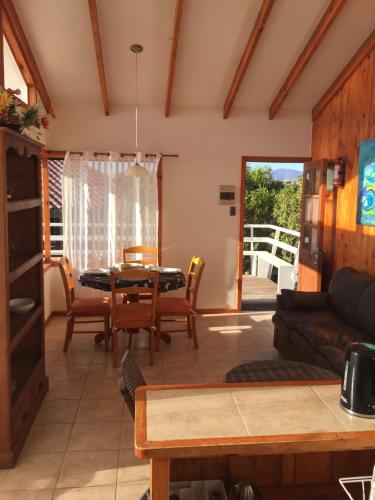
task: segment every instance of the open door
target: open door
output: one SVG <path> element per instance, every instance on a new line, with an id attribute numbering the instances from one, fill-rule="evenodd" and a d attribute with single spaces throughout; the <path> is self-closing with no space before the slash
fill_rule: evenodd
<path id="1" fill-rule="evenodd" d="M 327 184 L 327 176 L 328 160 L 318 160 L 304 163 L 302 197 L 301 224 L 301 239 L 299 259 L 298 284 L 298 289 L 304 291 L 321 291 L 322 287 L 322 276 L 324 260 L 325 255 L 323 251 L 323 241 L 324 221 Z"/>

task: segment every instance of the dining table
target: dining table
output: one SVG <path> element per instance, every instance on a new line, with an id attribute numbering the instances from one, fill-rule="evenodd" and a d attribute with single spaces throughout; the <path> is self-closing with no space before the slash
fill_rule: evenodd
<path id="1" fill-rule="evenodd" d="M 166 293 L 170 291 L 185 287 L 186 283 L 186 279 L 184 274 L 181 269 L 169 267 L 137 264 L 139 265 L 129 267 L 129 269 L 143 269 L 149 271 L 159 272 L 158 293 Z M 82 272 L 78 280 L 81 285 L 87 287 L 107 292 L 111 291 L 110 273 L 113 271 L 127 270 L 122 268 L 122 264 L 109 267 L 102 267 L 95 269 L 89 269 Z M 130 287 L 132 286 L 148 288 L 152 287 L 152 282 L 148 280 L 135 281 L 123 280 L 118 280 L 116 285 L 120 288 Z M 160 338 L 168 345 L 171 341 L 171 336 L 165 333 L 161 333 Z M 95 336 L 95 343 L 100 344 L 104 339 L 104 334 L 100 333 Z M 137 294 L 129 296 L 132 302 L 136 302 L 140 299 Z"/>

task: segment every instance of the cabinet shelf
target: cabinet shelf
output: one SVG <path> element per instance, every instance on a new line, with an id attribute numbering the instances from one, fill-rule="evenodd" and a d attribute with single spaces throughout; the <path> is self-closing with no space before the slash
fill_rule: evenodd
<path id="1" fill-rule="evenodd" d="M 44 253 L 40 252 L 24 261 L 22 257 L 18 258 L 22 263 L 11 272 L 9 274 L 9 283 L 13 282 L 42 260 L 43 254 Z"/>
<path id="2" fill-rule="evenodd" d="M 37 320 L 40 316 L 44 308 L 40 305 L 36 305 L 31 311 L 26 314 L 22 315 L 11 315 L 11 352 L 15 349 Z"/>
<path id="3" fill-rule="evenodd" d="M 28 199 L 12 201 L 8 201 L 8 213 L 10 213 L 37 207 L 41 206 L 41 199 L 39 198 L 32 198 Z"/>
<path id="4" fill-rule="evenodd" d="M 0 469 L 14 466 L 38 410 L 48 387 L 48 380 L 45 374 L 44 329 L 43 262 L 41 172 L 40 153 L 42 145 L 8 128 L 0 127 L 0 197 L 5 203 L 0 204 L 0 215 L 3 229 L 0 233 L 0 316 L 3 320 L 0 330 L 0 392 L 2 396 L 0 407 Z M 35 307 L 25 314 L 19 315 L 11 314 L 9 300 L 25 297 L 35 300 Z"/>

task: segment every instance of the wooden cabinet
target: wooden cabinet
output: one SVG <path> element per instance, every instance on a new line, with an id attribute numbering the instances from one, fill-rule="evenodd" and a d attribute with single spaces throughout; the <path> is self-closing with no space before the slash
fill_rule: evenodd
<path id="1" fill-rule="evenodd" d="M 44 347 L 43 282 L 42 221 L 40 151 L 42 145 L 9 129 L 0 126 L 0 329 L 0 468 L 13 467 L 48 387 L 48 380 L 45 374 Z M 21 315 L 15 315 L 10 312 L 9 300 L 23 297 L 35 299 L 35 305 L 31 311 Z"/>

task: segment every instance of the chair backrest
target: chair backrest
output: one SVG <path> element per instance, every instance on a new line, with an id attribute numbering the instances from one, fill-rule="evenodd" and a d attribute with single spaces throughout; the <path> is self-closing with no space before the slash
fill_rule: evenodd
<path id="1" fill-rule="evenodd" d="M 132 269 L 124 271 L 111 272 L 110 278 L 112 297 L 112 322 L 114 327 L 118 326 L 118 321 L 121 315 L 128 313 L 127 327 L 132 328 L 154 326 L 156 318 L 156 301 L 158 293 L 159 273 L 154 271 L 149 271 L 142 269 Z M 146 291 L 150 292 L 151 300 L 148 304 L 135 301 L 129 303 L 117 300 L 118 295 L 136 296 Z M 126 286 L 121 286 L 124 281 Z"/>
<path id="2" fill-rule="evenodd" d="M 188 279 L 186 293 L 186 298 L 189 302 L 193 310 L 196 310 L 197 299 L 198 295 L 199 287 L 202 275 L 205 265 L 205 263 L 202 258 L 198 256 L 194 256 L 191 261 L 189 270 L 188 275 Z"/>
<path id="3" fill-rule="evenodd" d="M 67 257 L 63 256 L 60 260 L 59 267 L 63 282 L 64 286 L 66 302 L 67 310 L 69 311 L 73 302 L 75 297 L 74 292 L 74 280 L 72 275 L 71 266 L 69 261 Z"/>
<path id="4" fill-rule="evenodd" d="M 135 417 L 135 392 L 138 387 L 146 385 L 143 375 L 136 362 L 136 360 L 133 354 L 130 350 L 127 350 L 122 358 L 119 369 L 119 381 L 122 394 L 130 412 L 133 418 Z"/>
<path id="5" fill-rule="evenodd" d="M 123 262 L 126 263 L 135 263 L 133 262 L 140 263 L 146 265 L 152 265 L 156 266 L 158 262 L 158 255 L 157 248 L 152 247 L 140 246 L 134 246 L 127 248 L 123 248 Z M 136 258 L 135 255 L 141 255 L 141 258 Z"/>

